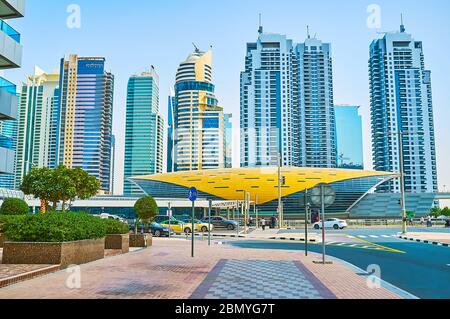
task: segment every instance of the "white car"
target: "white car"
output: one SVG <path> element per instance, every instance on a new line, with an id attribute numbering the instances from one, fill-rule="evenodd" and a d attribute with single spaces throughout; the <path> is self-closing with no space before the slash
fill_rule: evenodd
<path id="1" fill-rule="evenodd" d="M 331 219 L 327 219 L 324 224 L 326 229 L 328 228 L 337 230 L 341 230 L 348 227 L 348 225 L 346 221 L 335 218 L 329 218 Z M 319 221 L 312 226 L 317 230 L 322 229 L 322 221 Z"/>

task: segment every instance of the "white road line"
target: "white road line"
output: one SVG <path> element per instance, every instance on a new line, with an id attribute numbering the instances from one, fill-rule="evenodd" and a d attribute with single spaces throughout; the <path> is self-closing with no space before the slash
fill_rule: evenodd
<path id="1" fill-rule="evenodd" d="M 374 238 L 378 238 L 380 237 L 375 235 L 371 235 L 369 237 Z"/>
<path id="2" fill-rule="evenodd" d="M 361 248 L 365 249 L 370 248 L 370 246 L 364 246 Z"/>
<path id="3" fill-rule="evenodd" d="M 367 236 L 361 235 L 357 236 L 360 238 L 367 238 Z"/>
<path id="4" fill-rule="evenodd" d="M 383 235 L 381 236 L 384 238 L 390 238 L 395 236 Z"/>
<path id="5" fill-rule="evenodd" d="M 336 244 L 338 242 L 327 242 L 329 243 L 325 243 L 328 245 Z"/>
<path id="6" fill-rule="evenodd" d="M 345 243 L 341 243 L 337 244 L 337 246 L 343 246 L 347 244 Z"/>
<path id="7" fill-rule="evenodd" d="M 356 237 L 354 236 L 348 235 L 347 237 L 351 239 L 354 239 Z"/>
<path id="8" fill-rule="evenodd" d="M 354 245 L 350 245 L 349 247 L 357 247 L 359 245 L 356 244 L 352 244 Z"/>

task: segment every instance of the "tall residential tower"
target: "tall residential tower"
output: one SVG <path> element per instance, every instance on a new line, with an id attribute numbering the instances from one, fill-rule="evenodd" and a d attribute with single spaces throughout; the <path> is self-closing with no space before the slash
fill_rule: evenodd
<path id="1" fill-rule="evenodd" d="M 248 43 L 244 70 L 241 74 L 241 167 L 277 166 L 277 155 L 281 155 L 282 166 L 321 167 L 334 168 L 337 164 L 334 105 L 333 100 L 333 86 L 331 46 L 316 39 L 308 37 L 304 43 L 296 44 L 284 35 L 264 33 L 261 26 L 257 43 Z"/>
<path id="2" fill-rule="evenodd" d="M 197 49 L 179 66 L 176 78 L 175 92 L 174 123 L 174 171 L 188 171 L 221 168 L 225 167 L 224 109 L 219 105 L 214 92 L 215 87 L 212 81 L 212 51 L 202 52 Z"/>
<path id="3" fill-rule="evenodd" d="M 101 184 L 101 192 L 110 194 L 112 190 L 111 180 L 112 168 L 112 137 L 113 103 L 114 76 L 105 70 L 105 58 L 97 57 L 80 57 L 71 54 L 68 59 L 61 59 L 60 86 L 61 91 L 59 100 L 60 104 L 60 132 L 58 149 L 59 153 L 59 164 L 72 168 L 83 168 L 91 175 L 97 177 Z"/>
<path id="4" fill-rule="evenodd" d="M 431 193 L 436 192 L 438 188 L 435 138 L 431 83 L 431 72 L 425 68 L 423 45 L 421 41 L 415 41 L 402 24 L 399 32 L 390 32 L 385 34 L 383 38 L 373 41 L 370 47 L 369 71 L 370 77 L 372 141 L 374 168 L 380 171 L 400 171 L 400 144 L 403 144 L 403 152 L 405 180 L 405 191 L 411 193 Z M 400 184 L 397 179 L 380 187 L 379 191 L 400 192 Z"/>
<path id="5" fill-rule="evenodd" d="M 151 175 L 163 172 L 163 135 L 164 125 L 163 120 L 159 113 L 159 78 L 153 66 L 150 71 L 135 75 L 130 78 L 128 83 L 125 145 L 124 180 L 124 195 L 129 196 L 134 196 L 143 195 L 142 190 L 131 182 L 129 178 L 134 176 Z"/>

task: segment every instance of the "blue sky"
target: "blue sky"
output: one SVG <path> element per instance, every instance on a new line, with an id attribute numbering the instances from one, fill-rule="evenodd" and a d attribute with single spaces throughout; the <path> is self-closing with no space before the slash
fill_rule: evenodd
<path id="1" fill-rule="evenodd" d="M 114 131 L 117 142 L 116 165 L 116 191 L 122 191 L 123 147 L 125 126 L 126 88 L 128 76 L 154 65 L 160 76 L 160 110 L 165 118 L 167 111 L 167 95 L 173 83 L 178 64 L 192 51 L 192 41 L 203 50 L 213 45 L 214 55 L 214 77 L 217 89 L 217 95 L 226 111 L 234 113 L 235 128 L 239 126 L 239 73 L 243 69 L 246 43 L 257 39 L 258 14 L 262 12 L 265 31 L 285 34 L 298 43 L 306 38 L 306 25 L 310 25 L 311 33 L 324 41 L 333 43 L 335 104 L 360 104 L 364 123 L 365 165 L 371 169 L 368 69 L 367 64 L 370 41 L 380 36 L 377 32 L 398 30 L 400 22 L 400 13 L 404 14 L 407 31 L 416 39 L 424 42 L 426 65 L 432 72 L 434 105 L 437 135 L 439 182 L 450 190 L 450 168 L 448 164 L 450 149 L 447 124 L 450 118 L 450 65 L 448 56 L 450 51 L 450 22 L 448 18 L 450 4 L 449 0 L 368 0 L 330 0 L 314 1 L 292 0 L 232 0 L 222 1 L 200 0 L 134 0 L 126 2 L 121 0 L 27 0 L 26 18 L 10 22 L 21 33 L 24 50 L 22 69 L 6 71 L 6 76 L 17 84 L 33 71 L 33 66 L 38 65 L 45 70 L 51 71 L 58 67 L 60 58 L 71 53 L 92 56 L 106 56 L 107 66 L 116 76 L 114 113 Z M 67 27 L 67 8 L 72 3 L 81 7 L 81 29 L 71 29 Z M 367 7 L 373 3 L 381 8 L 381 28 L 377 30 L 367 27 Z M 237 151 L 234 155 L 237 164 L 239 155 Z"/>

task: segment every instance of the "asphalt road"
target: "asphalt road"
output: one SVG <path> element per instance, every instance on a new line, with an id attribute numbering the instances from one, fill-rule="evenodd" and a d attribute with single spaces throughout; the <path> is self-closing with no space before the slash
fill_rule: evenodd
<path id="1" fill-rule="evenodd" d="M 327 254 L 346 261 L 364 270 L 368 269 L 369 265 L 378 265 L 381 270 L 381 278 L 385 281 L 410 293 L 422 299 L 450 299 L 450 248 L 401 240 L 394 237 L 401 229 L 359 229 L 339 231 L 327 231 L 327 242 L 332 244 L 327 246 Z M 304 250 L 304 244 L 287 242 L 239 240 L 229 243 L 239 247 L 261 249 L 273 249 Z M 310 250 L 321 254 L 321 245 L 310 245 Z M 409 231 L 417 231 L 415 228 Z"/>

